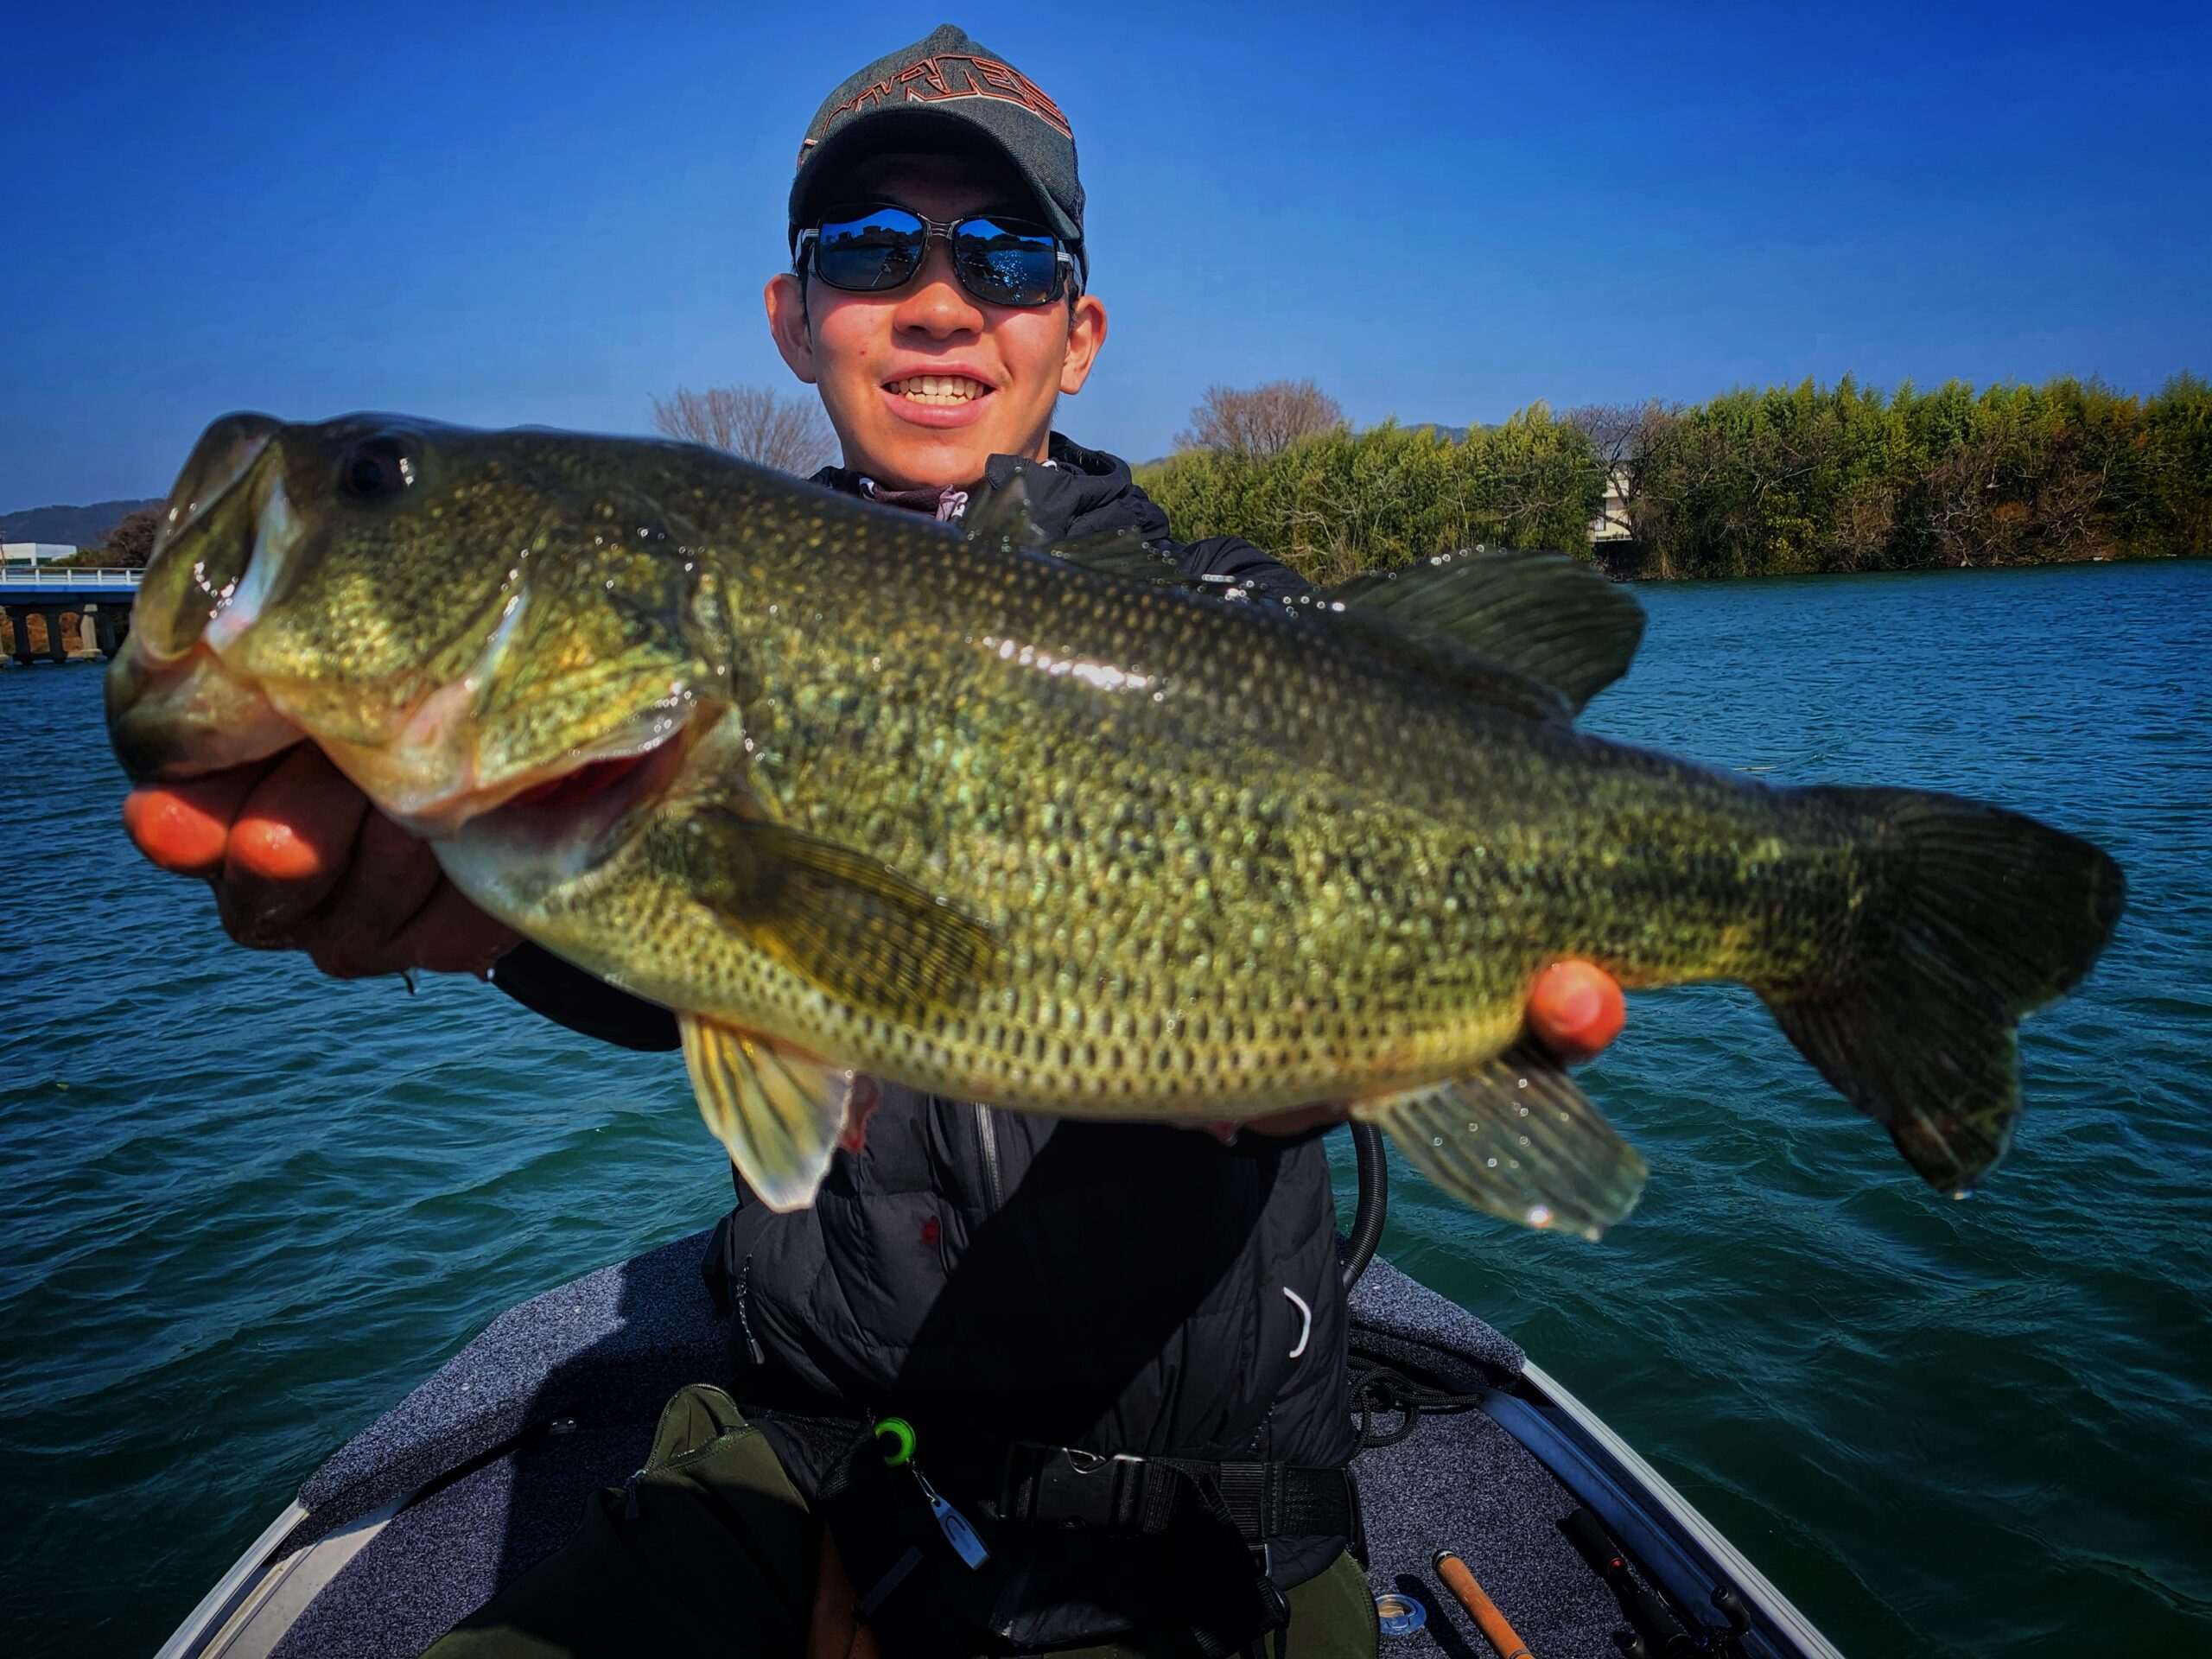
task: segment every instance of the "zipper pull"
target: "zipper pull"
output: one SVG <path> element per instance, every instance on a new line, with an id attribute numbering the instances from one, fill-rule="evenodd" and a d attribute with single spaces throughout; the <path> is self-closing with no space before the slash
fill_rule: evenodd
<path id="1" fill-rule="evenodd" d="M 988 1560 L 990 1553 L 965 1517 L 935 1490 L 918 1466 L 912 1466 L 912 1472 L 944 1536 L 970 1569 L 978 1569 Z"/>

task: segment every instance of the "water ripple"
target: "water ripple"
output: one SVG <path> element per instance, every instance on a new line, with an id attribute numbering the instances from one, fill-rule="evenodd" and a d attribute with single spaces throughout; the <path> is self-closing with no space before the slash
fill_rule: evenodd
<path id="1" fill-rule="evenodd" d="M 1385 1249 L 1405 1268 L 1503 1325 L 1622 1430 L 1851 1652 L 1950 1656 L 2203 1651 L 2212 1618 L 2206 1383 L 2212 1379 L 2212 565 L 2190 564 L 1647 588 L 1650 636 L 1633 674 L 1592 709 L 1592 726 L 1782 783 L 1879 781 L 1980 794 L 2105 841 L 2129 871 L 2132 907 L 2111 951 L 2077 998 L 2029 1023 L 2022 1044 L 2031 1107 L 2006 1166 L 1966 1204 L 1926 1191 L 1802 1064 L 1750 995 L 1729 987 L 1637 995 L 1628 1033 L 1585 1079 L 1653 1166 L 1645 1205 L 1602 1246 L 1504 1231 L 1401 1173 Z M 96 673 L 0 671 L 0 717 L 13 740 L 0 815 L 8 1018 L 0 1033 L 0 1633 L 10 1652 L 149 1649 L 321 1459 L 516 1300 L 709 1220 L 726 1203 L 727 1177 L 688 1105 L 679 1065 L 570 1038 L 471 982 L 330 984 L 298 961 L 240 951 L 221 939 L 203 893 L 132 859 L 113 822 L 121 788 L 100 736 Z M 56 1596 L 122 1568 L 131 1597 Z"/>

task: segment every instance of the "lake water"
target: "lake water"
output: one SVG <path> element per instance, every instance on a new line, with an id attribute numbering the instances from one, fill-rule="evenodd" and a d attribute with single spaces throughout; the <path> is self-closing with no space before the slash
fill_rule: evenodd
<path id="1" fill-rule="evenodd" d="M 1505 1330 L 1608 1419 L 1853 1656 L 2212 1652 L 2212 576 L 2198 563 L 1646 588 L 1651 633 L 1635 672 L 1592 708 L 1595 728 L 1770 779 L 1921 785 L 1986 797 L 2101 841 L 2127 868 L 2132 903 L 2112 950 L 2079 995 L 2024 1028 L 2029 1112 L 2009 1163 L 1969 1202 L 1933 1194 L 1798 1060 L 1748 994 L 1721 987 L 1637 995 L 1626 1035 L 1584 1080 L 1652 1165 L 1643 1206 L 1600 1246 L 1507 1231 L 1398 1173 L 1386 1254 Z M 302 962 L 232 947 L 199 885 L 162 876 L 131 855 L 116 823 L 123 783 L 105 747 L 95 669 L 0 671 L 0 1648 L 10 1653 L 149 1652 L 318 1463 L 515 1300 L 714 1219 L 728 1188 L 673 1058 L 629 1056 L 569 1035 L 473 982 L 328 983 Z"/>

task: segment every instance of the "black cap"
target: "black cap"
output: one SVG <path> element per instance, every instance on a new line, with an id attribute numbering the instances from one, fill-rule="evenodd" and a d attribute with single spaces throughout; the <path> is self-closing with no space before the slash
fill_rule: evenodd
<path id="1" fill-rule="evenodd" d="M 880 58 L 842 82 L 817 111 L 799 151 L 789 201 L 789 233 L 792 246 L 819 207 L 817 187 L 865 155 L 909 147 L 925 152 L 951 143 L 982 141 L 1007 159 L 1025 181 L 1050 225 L 1083 263 L 1083 192 L 1071 126 L 1059 108 L 1026 76 L 953 25 L 945 24 L 911 47 Z"/>

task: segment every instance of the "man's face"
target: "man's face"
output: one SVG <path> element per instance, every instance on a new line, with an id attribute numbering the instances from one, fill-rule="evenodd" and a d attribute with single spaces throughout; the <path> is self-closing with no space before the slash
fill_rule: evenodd
<path id="1" fill-rule="evenodd" d="M 797 276 L 783 273 L 769 283 L 765 296 L 776 344 L 794 374 L 817 386 L 849 466 L 894 488 L 957 487 L 981 479 L 988 456 L 1000 453 L 1044 460 L 1057 397 L 1080 391 L 1106 332 L 1105 308 L 1091 296 L 1025 308 L 983 303 L 959 285 L 946 244 L 932 238 L 923 269 L 908 283 L 887 293 L 853 295 L 808 277 L 803 304 Z M 838 200 L 888 201 L 942 224 L 979 213 L 1036 219 L 1037 209 L 1009 168 L 980 157 L 885 155 L 858 163 L 833 194 Z"/>

